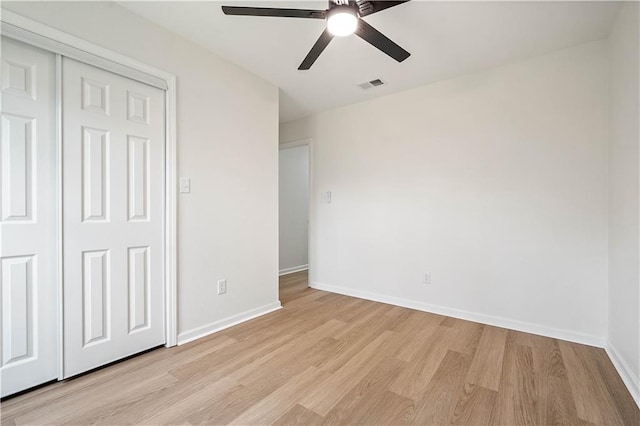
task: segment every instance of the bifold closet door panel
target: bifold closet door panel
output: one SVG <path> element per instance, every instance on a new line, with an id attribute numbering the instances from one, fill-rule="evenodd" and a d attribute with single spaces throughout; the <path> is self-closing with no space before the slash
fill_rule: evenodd
<path id="1" fill-rule="evenodd" d="M 55 131 L 55 54 L 6 38 L 2 36 L 1 85 L 2 90 L 0 184 L 0 281 L 1 330 L 0 347 L 1 364 L 0 371 L 1 393 L 3 397 L 57 378 L 57 316 L 56 193 L 57 181 Z"/>
<path id="2" fill-rule="evenodd" d="M 63 170 L 64 352 L 64 376 L 69 377 L 164 343 L 163 231 L 164 227 L 164 91 L 70 59 L 63 58 Z"/>

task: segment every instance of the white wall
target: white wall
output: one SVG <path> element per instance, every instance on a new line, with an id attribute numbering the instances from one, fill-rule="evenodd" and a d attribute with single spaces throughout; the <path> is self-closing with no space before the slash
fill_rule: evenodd
<path id="1" fill-rule="evenodd" d="M 609 344 L 614 356 L 627 372 L 627 384 L 640 405 L 640 205 L 640 130 L 639 126 L 640 114 L 639 98 L 640 94 L 639 39 L 639 3 L 626 2 L 621 9 L 610 36 L 611 82 L 611 142 L 609 156 L 610 183 L 609 218 Z"/>
<path id="2" fill-rule="evenodd" d="M 309 192 L 309 149 L 308 145 L 280 149 L 279 158 L 279 267 L 281 272 L 302 267 L 308 266 L 308 214 Z"/>
<path id="3" fill-rule="evenodd" d="M 280 141 L 314 138 L 314 186 L 312 190 L 312 286 L 575 340 L 603 344 L 607 333 L 607 166 L 609 86 L 606 40 L 553 53 L 549 55 L 329 111 L 281 125 Z M 319 204 L 320 191 L 332 191 L 333 203 Z M 432 285 L 422 284 L 424 271 L 431 272 Z"/>
<path id="4" fill-rule="evenodd" d="M 179 195 L 178 231 L 178 326 L 181 339 L 192 337 L 215 326 L 217 322 L 250 310 L 278 304 L 277 158 L 278 152 L 278 91 L 276 87 L 203 49 L 135 15 L 113 3 L 81 2 L 60 3 L 2 2 L 2 7 L 177 75 L 178 176 L 191 177 L 192 193 Z M 216 296 L 216 279 L 228 278 L 228 294 Z"/>

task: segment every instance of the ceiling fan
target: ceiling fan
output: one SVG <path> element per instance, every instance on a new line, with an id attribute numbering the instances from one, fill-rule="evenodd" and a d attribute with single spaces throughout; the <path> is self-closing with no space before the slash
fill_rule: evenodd
<path id="1" fill-rule="evenodd" d="M 325 10 L 293 9 L 280 8 L 250 7 L 222 6 L 222 10 L 225 15 L 258 16 L 265 17 L 282 17 L 316 19 L 326 19 L 327 26 L 298 68 L 300 70 L 309 70 L 310 68 L 327 46 L 334 36 L 347 36 L 354 33 L 361 38 L 397 61 L 402 62 L 410 56 L 408 52 L 370 25 L 361 18 L 409 1 L 338 0 L 329 0 L 329 8 Z"/>

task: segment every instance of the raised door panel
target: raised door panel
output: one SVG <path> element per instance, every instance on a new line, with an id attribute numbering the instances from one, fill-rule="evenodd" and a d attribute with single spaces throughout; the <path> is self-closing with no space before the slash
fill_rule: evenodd
<path id="1" fill-rule="evenodd" d="M 108 250 L 99 250 L 83 252 L 83 281 L 82 285 L 83 297 L 83 325 L 84 345 L 96 344 L 109 340 L 110 318 L 110 288 L 111 286 L 109 268 L 110 264 Z"/>
<path id="2" fill-rule="evenodd" d="M 9 95 L 19 96 L 31 99 L 36 101 L 36 81 L 35 77 L 36 69 L 36 64 L 22 63 L 16 60 L 5 58 L 2 59 L 2 92 Z M 20 58 L 24 60 L 29 58 Z"/>
<path id="3" fill-rule="evenodd" d="M 109 217 L 109 189 L 110 184 L 109 173 L 110 169 L 108 164 L 110 155 L 109 144 L 109 131 L 84 127 L 82 129 L 82 199 L 83 221 L 108 221 Z"/>
<path id="4" fill-rule="evenodd" d="M 85 110 L 109 115 L 110 104 L 109 97 L 110 88 L 107 83 L 93 80 L 83 77 L 82 80 L 82 108 Z"/>
<path id="5" fill-rule="evenodd" d="M 128 135 L 127 138 L 128 150 L 128 166 L 128 219 L 131 221 L 147 221 L 150 219 L 149 214 L 149 198 L 150 194 L 149 187 L 150 182 L 149 178 L 150 164 L 149 147 L 150 141 L 146 138 Z"/>
<path id="6" fill-rule="evenodd" d="M 128 282 L 129 292 L 128 296 L 129 306 L 129 322 L 128 327 L 130 333 L 147 328 L 149 325 L 150 284 L 149 251 L 149 247 L 134 247 L 128 249 L 128 267 L 129 273 Z"/>
<path id="7" fill-rule="evenodd" d="M 35 352 L 34 338 L 37 333 L 37 327 L 34 320 L 36 309 L 34 298 L 34 278 L 35 256 L 20 256 L 9 258 L 3 258 L 1 262 L 1 273 L 2 289 L 1 294 L 3 310 L 2 315 L 3 332 L 2 341 L 2 367 L 37 356 Z"/>
<path id="8" fill-rule="evenodd" d="M 34 219 L 34 202 L 33 198 L 36 192 L 34 187 L 36 183 L 34 177 L 36 170 L 34 151 L 34 117 L 25 117 L 2 112 L 2 139 L 1 143 L 2 163 L 2 187 L 1 208 L 3 221 L 30 221 Z"/>
<path id="9" fill-rule="evenodd" d="M 143 94 L 128 91 L 127 94 L 128 97 L 127 102 L 127 118 L 132 121 L 144 124 L 150 124 L 149 119 L 150 97 Z"/>

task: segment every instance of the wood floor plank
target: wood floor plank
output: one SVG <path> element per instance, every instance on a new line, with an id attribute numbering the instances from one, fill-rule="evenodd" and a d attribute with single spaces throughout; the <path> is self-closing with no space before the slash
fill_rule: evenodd
<path id="1" fill-rule="evenodd" d="M 291 364 L 291 359 L 296 360 L 300 363 L 317 343 L 326 338 L 333 336 L 345 327 L 346 323 L 338 320 L 330 320 L 320 326 L 304 334 L 281 345 L 263 356 L 231 373 L 230 376 L 245 385 L 249 385 L 253 382 L 259 381 L 265 374 L 271 374 L 278 369 Z M 268 363 L 268 369 L 264 368 Z"/>
<path id="2" fill-rule="evenodd" d="M 305 272 L 281 277 L 283 309 L 181 346 L 155 350 L 74 379 L 58 383 L 0 402 L 0 421 L 3 425 L 24 424 L 145 424 L 276 424 L 423 425 L 430 424 L 509 425 L 528 424 L 551 425 L 639 425 L 640 413 L 604 350 L 379 303 L 307 288 Z"/>
<path id="3" fill-rule="evenodd" d="M 324 420 L 322 417 L 315 413 L 298 404 L 297 403 L 294 407 L 285 413 L 272 424 L 278 426 L 303 425 L 318 425 L 322 424 Z"/>
<path id="4" fill-rule="evenodd" d="M 348 298 L 350 302 L 347 309 L 335 313 L 334 318 L 350 323 L 360 318 L 364 315 L 370 312 L 371 307 L 368 304 L 366 300 L 354 298 Z"/>
<path id="5" fill-rule="evenodd" d="M 516 332 L 508 331 L 506 339 L 499 390 L 491 415 L 490 424 L 505 425 L 536 424 L 535 417 L 534 387 L 533 357 L 529 346 L 523 346 L 516 343 Z"/>
<path id="6" fill-rule="evenodd" d="M 499 391 L 500 377 L 502 369 L 507 330 L 493 327 L 484 327 L 479 342 L 478 346 L 474 354 L 467 378 L 467 382 L 473 384 L 495 391 Z"/>
<path id="7" fill-rule="evenodd" d="M 585 349 L 589 354 L 599 373 L 598 375 L 602 380 L 606 389 L 605 394 L 610 395 L 624 423 L 625 424 L 640 425 L 640 410 L 634 409 L 634 402 L 632 397 L 627 390 L 622 380 L 617 373 L 611 361 L 604 350 L 600 348 L 588 347 Z"/>
<path id="8" fill-rule="evenodd" d="M 379 330 L 389 328 L 392 321 L 400 322 L 402 320 L 392 317 L 387 317 L 388 321 L 380 320 L 385 319 L 384 315 L 392 308 L 388 305 L 384 305 L 382 304 L 372 309 L 369 309 L 351 320 L 334 336 L 338 339 L 345 339 L 351 334 L 361 334 L 369 330 L 375 333 Z"/>
<path id="9" fill-rule="evenodd" d="M 603 379 L 600 375 L 595 361 L 590 356 L 589 350 L 579 345 L 561 341 L 559 345 L 567 370 L 569 380 L 576 405 L 578 416 L 582 419 L 597 424 L 624 424 L 613 399 L 613 395 L 610 394 Z"/>
<path id="10" fill-rule="evenodd" d="M 410 364 L 404 369 L 391 386 L 390 390 L 398 394 L 414 400 L 418 400 L 423 398 L 430 382 L 448 351 L 449 342 L 456 338 L 458 331 L 455 329 L 444 327 L 438 327 L 431 336 L 431 338 L 424 342 L 422 349 Z"/>
<path id="11" fill-rule="evenodd" d="M 568 380 L 565 378 L 560 378 L 553 376 L 548 376 L 546 387 L 541 390 L 547 393 L 538 392 L 541 402 L 538 411 L 538 418 L 553 425 L 580 424 L 584 423 L 578 416 Z"/>
<path id="12" fill-rule="evenodd" d="M 337 403 L 341 399 L 373 368 L 376 366 L 376 361 L 384 357 L 384 352 L 381 347 L 387 344 L 395 333 L 390 331 L 385 331 L 376 338 L 361 350 L 339 369 L 332 373 L 325 382 L 316 387 L 313 391 L 308 393 L 300 402 L 300 404 L 324 417 Z"/>
<path id="13" fill-rule="evenodd" d="M 384 391 L 377 400 L 376 404 L 372 405 L 370 410 L 365 411 L 361 410 L 362 416 L 352 416 L 353 420 L 349 423 L 343 423 L 341 424 L 370 425 L 396 425 L 405 424 L 408 422 L 415 410 L 415 402 L 408 398 L 403 397 L 390 391 Z"/>
<path id="14" fill-rule="evenodd" d="M 243 377 L 240 381 L 242 384 L 253 389 L 259 389 L 265 392 L 272 389 L 276 389 L 283 384 L 292 376 L 300 373 L 310 366 L 315 366 L 314 364 L 318 359 L 325 358 L 333 352 L 338 342 L 332 338 L 325 338 L 316 343 L 314 346 L 310 347 L 308 354 L 301 354 L 298 358 L 294 359 L 287 357 L 271 364 L 269 364 L 255 374 Z"/>
<path id="15" fill-rule="evenodd" d="M 457 399 L 458 390 L 464 385 L 464 381 L 470 365 L 470 356 L 451 351 L 447 351 L 435 374 L 429 382 L 423 398 L 420 399 L 419 404 L 411 420 L 412 424 L 433 425 L 450 424 L 454 416 Z"/>
<path id="16" fill-rule="evenodd" d="M 398 318 L 402 321 L 406 320 L 412 313 L 414 311 L 398 306 L 394 306 L 385 314 L 392 317 L 394 317 Z"/>
<path id="17" fill-rule="evenodd" d="M 538 420 L 546 419 L 552 424 L 577 424 L 582 423 L 577 413 L 566 371 L 557 340 L 538 336 L 526 335 L 526 339 L 518 338 L 524 333 L 517 333 L 515 341 L 524 343 L 532 349 L 533 361 L 536 383 L 536 414 Z"/>
<path id="18" fill-rule="evenodd" d="M 426 342 L 430 341 L 438 328 L 437 326 L 427 326 L 429 327 L 416 331 L 412 339 L 408 339 L 407 344 L 400 346 L 396 352 L 395 357 L 402 361 L 409 362 L 415 361 L 423 349 Z"/>
<path id="19" fill-rule="evenodd" d="M 220 379 L 241 367 L 265 355 L 294 338 L 294 336 L 287 334 L 272 336 L 267 336 L 262 334 L 254 340 L 243 341 L 193 361 L 184 363 L 169 370 L 169 373 L 180 380 L 187 380 L 207 375 L 212 379 Z"/>
<path id="20" fill-rule="evenodd" d="M 393 329 L 397 332 L 406 335 L 412 335 L 421 330 L 441 325 L 441 324 L 446 318 L 439 315 L 416 311 L 408 310 L 411 313 Z"/>
<path id="21" fill-rule="evenodd" d="M 474 384 L 465 383 L 459 390 L 457 396 L 456 401 L 451 418 L 451 424 L 460 425 L 479 426 L 489 424 L 492 410 L 497 396 L 497 392 Z"/>
<path id="22" fill-rule="evenodd" d="M 448 349 L 463 354 L 473 355 L 475 352 L 480 341 L 484 328 L 482 324 L 459 319 L 449 318 L 441 323 L 443 326 L 450 327 L 458 330 L 457 338 L 451 341 L 450 341 Z"/>
<path id="23" fill-rule="evenodd" d="M 62 400 L 55 402 L 55 412 L 47 405 L 40 406 L 16 418 L 18 424 L 85 424 L 88 419 L 97 419 L 96 411 L 105 412 L 104 408 L 123 398 L 134 398 L 141 394 L 151 393 L 176 383 L 176 379 L 167 373 L 157 376 L 149 376 L 134 374 L 121 376 L 117 388 L 110 386 L 96 386 L 73 393 Z M 83 401 L 100 401 L 99 406 L 83 403 Z"/>
<path id="24" fill-rule="evenodd" d="M 372 410 L 376 410 L 388 398 L 387 389 L 389 385 L 406 365 L 403 361 L 385 358 L 376 366 L 348 393 L 337 403 L 325 417 L 323 424 L 332 425 L 353 424 L 365 420 Z"/>
<path id="25" fill-rule="evenodd" d="M 274 422 L 297 404 L 301 396 L 305 394 L 309 389 L 311 384 L 321 381 L 327 378 L 331 374 L 311 366 L 299 375 L 294 377 L 284 385 L 261 400 L 230 422 L 230 424 L 237 425 L 269 424 Z"/>
<path id="26" fill-rule="evenodd" d="M 515 414 L 516 424 L 524 424 L 531 425 L 538 424 L 536 409 L 536 385 L 532 351 L 530 347 L 516 344 L 515 349 L 516 372 L 517 394 L 517 400 Z"/>
<path id="27" fill-rule="evenodd" d="M 181 424 L 187 422 L 189 417 L 193 414 L 194 407 L 200 407 L 204 406 L 216 397 L 232 389 L 237 388 L 239 384 L 234 380 L 227 377 L 215 382 L 205 384 L 195 391 L 191 386 L 179 385 L 169 388 L 163 393 L 149 394 L 148 401 L 138 402 L 136 406 L 131 407 L 125 411 L 120 410 L 120 415 L 105 416 L 99 423 L 115 425 L 130 422 L 148 424 Z"/>
<path id="28" fill-rule="evenodd" d="M 187 418 L 188 423 L 196 425 L 216 425 L 227 424 L 263 399 L 270 392 L 263 389 L 245 387 L 242 385 L 238 385 L 223 393 L 212 396 L 206 403 L 199 405 L 193 405 L 191 414 Z M 142 424 L 148 425 L 153 424 L 145 420 Z"/>

